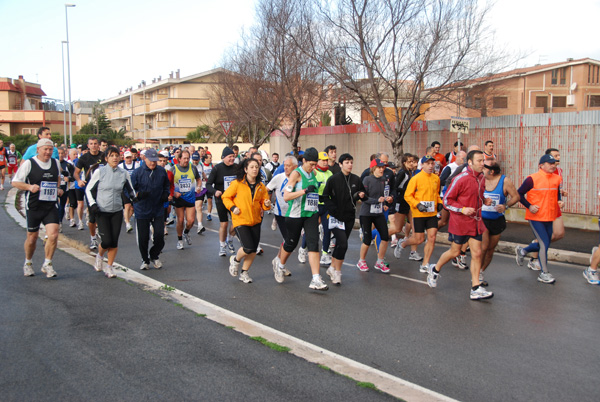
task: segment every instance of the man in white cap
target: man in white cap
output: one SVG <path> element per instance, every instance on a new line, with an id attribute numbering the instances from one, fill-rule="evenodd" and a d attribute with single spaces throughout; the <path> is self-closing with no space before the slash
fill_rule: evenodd
<path id="1" fill-rule="evenodd" d="M 25 254 L 25 262 L 23 268 L 24 276 L 35 276 L 32 260 L 36 247 L 40 225 L 44 224 L 47 237 L 45 245 L 45 259 L 41 269 L 44 274 L 49 278 L 57 276 L 52 264 L 52 259 L 56 248 L 59 228 L 59 220 L 58 199 L 62 194 L 60 187 L 61 178 L 60 174 L 61 170 L 58 160 L 51 158 L 54 150 L 54 145 L 50 139 L 42 138 L 37 142 L 37 155 L 23 162 L 12 181 L 13 187 L 26 192 L 26 202 L 27 236 L 24 244 Z"/>

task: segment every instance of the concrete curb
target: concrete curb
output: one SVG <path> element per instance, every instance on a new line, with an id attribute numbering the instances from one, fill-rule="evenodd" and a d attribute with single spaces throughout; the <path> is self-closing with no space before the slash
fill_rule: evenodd
<path id="1" fill-rule="evenodd" d="M 250 337 L 259 336 L 277 344 L 291 349 L 288 353 L 313 363 L 325 366 L 337 373 L 350 377 L 356 381 L 372 383 L 381 391 L 406 401 L 427 402 L 455 402 L 456 400 L 358 362 L 262 324 L 225 309 L 148 277 L 130 268 L 115 263 L 117 277 L 152 293 L 159 294 L 163 299 L 180 304 L 187 309 Z M 57 248 L 94 267 L 95 257 L 74 247 L 59 239 Z M 6 209 L 10 216 L 14 218 L 21 227 L 26 228 L 26 219 L 15 209 L 15 198 L 18 191 L 14 188 L 8 192 Z"/>

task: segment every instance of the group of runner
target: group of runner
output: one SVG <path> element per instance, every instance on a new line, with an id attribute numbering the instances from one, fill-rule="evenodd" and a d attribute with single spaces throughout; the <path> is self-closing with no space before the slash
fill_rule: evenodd
<path id="1" fill-rule="evenodd" d="M 272 261 L 274 279 L 280 283 L 292 274 L 285 264 L 297 247 L 300 262 L 308 262 L 312 273 L 309 289 L 327 290 L 328 286 L 320 275 L 320 266 L 325 265 L 332 284 L 341 285 L 342 267 L 355 220 L 358 201 L 362 202 L 358 215 L 362 241 L 357 268 L 365 273 L 370 270 L 366 257 L 374 242 L 377 254 L 373 267 L 384 274 L 391 271 L 385 257 L 388 244 L 395 248 L 394 256 L 401 259 L 404 248 L 411 246 L 409 259 L 418 261 L 430 287 L 436 287 L 442 267 L 449 262 L 461 269 L 471 268 L 470 298 L 474 301 L 493 297 L 483 276 L 505 227 L 505 210 L 519 202 L 527 208 L 526 215 L 536 239 L 529 246 L 516 248 L 516 262 L 523 266 L 526 253 L 536 253 L 527 266 L 539 271 L 538 282 L 553 283 L 555 279 L 548 270 L 547 255 L 549 244 L 565 235 L 560 210 L 565 196 L 559 164 L 561 152 L 551 148 L 539 159 L 539 171 L 527 177 L 518 190 L 509 178 L 502 174 L 491 141 L 487 141 L 483 151 L 474 145 L 465 152 L 457 142 L 453 151 L 444 156 L 439 152 L 440 142 L 433 142 L 423 158 L 404 153 L 399 167 L 389 162 L 389 155 L 381 153 L 372 156 L 369 168 L 359 177 L 353 173 L 354 159 L 348 152 L 337 158 L 337 148 L 332 145 L 320 152 L 314 148 L 305 149 L 300 158 L 288 153 L 280 163 L 277 153 L 264 167 L 261 153 L 251 148 L 243 158 L 236 147 L 225 147 L 221 155 L 221 162 L 213 165 L 211 154 L 190 148 L 170 151 L 144 150 L 141 161 L 135 161 L 131 151 L 122 152 L 114 147 L 101 149 L 99 140 L 91 136 L 87 145 L 88 150 L 69 164 L 66 148 L 56 150 L 49 138 L 49 130 L 38 131 L 37 155 L 23 162 L 12 182 L 15 187 L 27 191 L 28 234 L 25 246 L 24 275 L 34 275 L 31 261 L 40 224 L 46 225 L 46 257 L 42 270 L 49 277 L 57 276 L 51 261 L 67 200 L 71 200 L 71 214 L 76 209 L 82 229 L 83 201 L 87 202 L 91 249 L 98 249 L 95 268 L 114 278 L 113 268 L 121 225 L 125 221 L 127 233 L 132 230 L 130 219 L 134 211 L 137 241 L 142 259 L 141 269 L 162 268 L 160 257 L 173 208 L 176 221 L 177 250 L 192 244 L 190 232 L 197 221 L 197 234 L 204 233 L 202 210 L 205 202 L 210 206 L 205 219 L 211 220 L 213 199 L 219 220 L 219 256 L 230 254 L 229 273 L 245 283 L 253 282 L 248 273 L 256 254 L 261 254 L 260 237 L 262 220 L 271 209 L 274 214 L 272 228 L 280 228 L 282 240 L 278 253 Z M 447 224 L 451 246 L 436 262 L 431 262 L 438 229 Z M 598 284 L 597 266 L 600 261 L 600 252 L 595 252 L 584 276 L 589 283 Z M 236 250 L 233 244 L 234 235 L 242 246 Z M 416 247 L 425 242 L 423 257 Z M 471 254 L 470 266 L 466 264 L 467 248 Z M 52 160 L 54 152 L 58 153 L 55 167 Z"/>

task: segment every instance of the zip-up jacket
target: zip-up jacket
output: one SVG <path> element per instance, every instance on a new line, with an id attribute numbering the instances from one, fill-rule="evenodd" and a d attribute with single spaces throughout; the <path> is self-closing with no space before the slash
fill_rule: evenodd
<path id="1" fill-rule="evenodd" d="M 231 214 L 233 227 L 244 226 L 253 226 L 262 222 L 262 210 L 269 210 L 270 208 L 265 206 L 265 201 L 270 199 L 266 186 L 261 182 L 256 184 L 253 197 L 250 187 L 245 178 L 242 181 L 234 180 L 221 196 L 224 206 L 230 211 L 235 207 L 239 208 L 240 214 Z"/>
<path id="2" fill-rule="evenodd" d="M 520 201 L 526 208 L 525 220 L 548 222 L 554 221 L 560 214 L 560 210 L 557 203 L 560 199 L 560 186 L 562 182 L 562 177 L 554 173 L 547 173 L 540 169 L 539 171 L 527 177 L 519 189 Z M 539 210 L 535 215 L 528 209 L 532 204 L 539 206 Z M 524 197 L 527 193 L 527 198 Z"/>
<path id="3" fill-rule="evenodd" d="M 440 180 L 438 176 L 433 173 L 429 174 L 423 171 L 415 175 L 408 183 L 405 193 L 405 200 L 410 205 L 413 217 L 429 217 L 436 216 L 437 212 L 437 205 L 442 203 L 439 193 Z M 420 212 L 417 207 L 420 202 L 428 203 L 429 212 Z"/>
<path id="4" fill-rule="evenodd" d="M 323 197 L 325 205 L 329 214 L 340 221 L 346 222 L 355 218 L 356 204 L 359 199 L 358 193 L 365 191 L 362 183 L 357 175 L 353 174 L 345 175 L 341 172 L 332 175 L 327 182 L 323 191 Z"/>
<path id="5" fill-rule="evenodd" d="M 100 212 L 113 213 L 123 210 L 123 206 L 122 193 L 125 188 L 129 194 L 133 194 L 133 189 L 131 183 L 129 174 L 124 170 L 118 167 L 113 168 L 108 165 L 95 170 L 90 181 L 86 187 L 86 196 L 90 206 L 97 204 Z"/>
<path id="6" fill-rule="evenodd" d="M 212 170 L 206 183 L 206 187 L 209 194 L 214 195 L 218 191 L 224 192 L 226 183 L 233 183 L 236 179 L 236 175 L 238 167 L 237 164 L 233 164 L 230 166 L 224 165 L 226 164 L 222 162 L 215 165 Z"/>
<path id="7" fill-rule="evenodd" d="M 371 206 L 379 203 L 379 198 L 385 196 L 385 192 L 386 186 L 390 186 L 388 178 L 384 175 L 377 179 L 373 174 L 364 178 L 363 183 L 365 190 L 365 198 L 363 201 L 359 215 L 362 216 L 373 216 L 382 215 L 385 211 L 381 207 L 381 212 L 371 212 Z M 382 207 L 386 205 L 391 205 L 385 201 L 381 203 Z M 388 194 L 391 195 L 391 190 Z"/>
<path id="8" fill-rule="evenodd" d="M 467 235 L 474 236 L 481 234 L 487 230 L 481 218 L 481 209 L 483 204 L 485 187 L 485 179 L 482 173 L 476 173 L 468 166 L 463 172 L 457 175 L 452 181 L 443 199 L 444 205 L 450 213 L 450 217 L 448 231 L 453 234 L 459 236 Z M 466 216 L 461 212 L 464 207 L 475 208 L 476 212 L 475 216 Z"/>
<path id="9" fill-rule="evenodd" d="M 143 219 L 151 219 L 164 215 L 164 203 L 168 198 L 170 185 L 166 170 L 160 166 L 156 166 L 154 170 L 149 169 L 147 165 L 145 164 L 135 170 L 131 176 L 131 181 L 133 188 L 137 193 L 139 201 L 133 204 L 136 218 Z"/>

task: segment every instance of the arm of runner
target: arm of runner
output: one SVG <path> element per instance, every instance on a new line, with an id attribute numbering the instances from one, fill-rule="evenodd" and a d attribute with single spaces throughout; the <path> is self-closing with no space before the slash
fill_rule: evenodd
<path id="1" fill-rule="evenodd" d="M 506 209 L 518 203 L 520 199 L 520 195 L 519 195 L 513 182 L 507 176 L 504 180 L 504 186 L 505 194 L 509 199 L 505 205 L 498 205 L 496 208 L 499 213 L 503 213 Z"/>
<path id="2" fill-rule="evenodd" d="M 297 191 L 292 191 L 294 188 L 297 182 L 301 180 L 300 174 L 296 171 L 293 171 L 290 175 L 288 182 L 284 189 L 284 201 L 288 202 L 292 200 L 303 196 L 306 194 L 304 189 Z"/>

